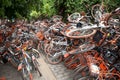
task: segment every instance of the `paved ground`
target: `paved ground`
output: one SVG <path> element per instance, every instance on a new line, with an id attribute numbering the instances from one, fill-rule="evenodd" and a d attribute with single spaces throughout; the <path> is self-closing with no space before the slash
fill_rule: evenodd
<path id="1" fill-rule="evenodd" d="M 34 75 L 34 80 L 73 80 L 71 76 L 71 71 L 69 70 L 65 67 L 64 67 L 63 63 L 62 63 L 55 65 L 48 64 L 46 60 L 44 55 L 42 53 L 40 59 L 38 59 L 38 60 L 40 64 L 40 68 L 39 68 L 42 74 L 42 77 L 39 77 L 38 74 L 37 76 L 35 72 L 33 75 Z M 0 77 L 4 76 L 5 78 L 6 76 L 7 80 L 22 80 L 20 73 L 13 67 L 11 66 L 13 65 L 7 64 L 0 64 Z"/>
<path id="2" fill-rule="evenodd" d="M 0 77 L 5 77 L 6 79 L 7 80 L 22 80 L 22 78 L 20 72 L 17 71 L 16 68 L 15 68 L 10 64 L 0 64 Z M 35 71 L 33 74 L 34 80 L 45 80 L 43 76 L 41 77 L 39 77 L 36 73 Z"/>
<path id="3" fill-rule="evenodd" d="M 56 65 L 52 65 L 47 62 L 44 54 L 41 54 L 41 55 L 44 60 L 48 65 L 50 69 L 51 71 L 52 69 L 52 71 L 55 76 L 57 80 L 73 80 L 72 71 L 73 70 L 68 70 L 64 65 L 62 62 Z"/>
<path id="4" fill-rule="evenodd" d="M 8 80 L 22 80 L 21 75 L 20 77 L 20 73 L 18 73 L 16 69 L 13 67 L 11 66 L 13 65 L 7 64 L 0 64 L 0 77 L 6 77 L 7 79 Z"/>
<path id="5" fill-rule="evenodd" d="M 49 65 L 51 69 L 55 75 L 57 79 L 58 80 L 73 80 L 72 75 L 72 71 L 71 71 L 64 67 L 64 66 L 61 62 L 60 64 L 54 65 Z"/>

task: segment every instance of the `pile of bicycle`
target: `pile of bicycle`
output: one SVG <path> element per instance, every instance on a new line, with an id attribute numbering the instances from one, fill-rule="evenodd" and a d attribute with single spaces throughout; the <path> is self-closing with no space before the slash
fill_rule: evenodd
<path id="1" fill-rule="evenodd" d="M 85 12 L 81 12 L 81 13 L 76 12 L 68 16 L 68 23 L 64 23 L 62 20 L 62 16 L 56 15 L 49 19 L 40 20 L 29 23 L 25 21 L 19 20 L 11 24 L 10 23 L 5 21 L 6 20 L 1 21 L 0 32 L 0 51 L 1 58 L 4 63 L 9 62 L 13 64 L 14 66 L 18 68 L 18 71 L 22 71 L 24 80 L 26 80 L 26 78 L 29 78 L 29 80 L 33 80 L 31 71 L 33 70 L 37 70 L 41 77 L 41 74 L 38 68 L 39 64 L 38 65 L 38 60 L 40 52 L 45 54 L 46 58 L 50 64 L 59 64 L 62 60 L 64 64 L 68 69 L 72 69 L 73 71 L 74 80 L 119 80 L 120 78 L 120 59 L 119 61 L 120 55 L 120 7 L 109 13 L 105 12 L 105 7 L 104 9 L 101 5 L 97 4 L 97 5 L 92 6 L 91 13 L 91 15 L 86 14 Z M 94 21 L 92 20 L 91 22 L 91 17 L 93 17 Z"/>
<path id="2" fill-rule="evenodd" d="M 18 22 L 8 22 L 8 20 L 6 19 L 1 19 L 0 32 L 0 59 L 1 63 L 6 63 L 8 62 L 12 64 L 17 70 L 18 71 L 21 73 L 23 80 L 33 80 L 33 75 L 32 73 L 34 72 L 38 74 L 40 76 L 42 76 L 41 71 L 40 73 L 38 59 L 40 57 L 40 53 L 36 48 L 35 50 L 35 45 L 34 47 L 33 43 L 36 44 L 37 40 L 32 32 L 33 30 L 33 28 L 29 28 L 33 26 L 30 26 L 26 25 L 24 20 L 15 20 Z"/>

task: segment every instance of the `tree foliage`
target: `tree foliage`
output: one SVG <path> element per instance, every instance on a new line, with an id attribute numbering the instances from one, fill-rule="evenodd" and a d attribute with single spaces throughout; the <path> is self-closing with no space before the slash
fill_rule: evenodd
<path id="1" fill-rule="evenodd" d="M 7 16 L 9 18 L 15 17 L 15 18 L 19 17 L 17 18 L 22 17 L 28 17 L 29 13 L 34 9 L 37 9 L 38 8 L 38 4 L 35 3 L 39 3 L 39 0 L 0 0 L 0 17 L 4 17 Z"/>
<path id="2" fill-rule="evenodd" d="M 54 5 L 55 0 L 42 0 L 43 4 L 41 8 L 42 8 L 42 9 L 41 13 L 45 16 L 50 16 L 55 14 L 56 10 L 55 9 L 55 5 L 54 7 L 55 3 Z"/>
<path id="3" fill-rule="evenodd" d="M 68 15 L 66 14 L 70 14 L 74 12 L 89 11 L 87 10 L 91 9 L 91 6 L 95 4 L 101 4 L 102 1 L 104 1 L 104 3 L 107 7 L 108 11 L 111 11 L 118 7 L 120 7 L 120 0 L 0 0 L 0 17 L 4 18 L 8 17 L 6 18 L 13 18 L 11 17 L 18 18 L 24 17 L 29 18 L 35 18 L 43 16 L 44 17 L 49 17 L 53 15 L 58 14 L 64 16 L 64 17 Z"/>

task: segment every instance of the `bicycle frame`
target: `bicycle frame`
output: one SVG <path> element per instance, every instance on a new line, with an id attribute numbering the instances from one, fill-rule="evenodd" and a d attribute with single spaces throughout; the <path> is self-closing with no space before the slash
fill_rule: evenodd
<path id="1" fill-rule="evenodd" d="M 18 67 L 18 71 L 22 70 L 23 72 L 23 77 L 26 78 L 24 74 L 29 75 L 29 79 L 32 80 L 33 80 L 32 74 L 31 73 L 32 67 L 29 62 L 28 59 L 32 60 L 31 59 L 31 58 L 22 48 L 22 54 L 23 52 L 22 57 L 22 58 L 21 62 Z M 24 70 L 26 69 L 28 73 L 25 73 Z"/>
<path id="2" fill-rule="evenodd" d="M 119 77 L 120 80 L 120 73 L 117 72 L 114 68 L 110 69 L 107 67 L 107 63 L 104 63 L 106 62 L 102 60 L 104 60 L 100 55 L 99 57 L 99 53 L 95 51 L 90 51 L 90 52 L 85 53 L 84 56 L 86 57 L 88 68 L 89 66 L 90 71 L 92 76 L 95 76 L 97 80 L 102 80 L 108 78 L 113 78 L 115 75 Z M 94 55 L 91 53 L 92 52 L 94 53 Z"/>

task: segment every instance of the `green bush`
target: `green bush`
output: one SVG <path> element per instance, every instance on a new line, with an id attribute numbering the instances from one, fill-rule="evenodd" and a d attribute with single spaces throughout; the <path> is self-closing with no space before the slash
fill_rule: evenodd
<path id="1" fill-rule="evenodd" d="M 104 3 L 107 8 L 107 9 L 109 12 L 117 8 L 118 7 L 120 7 L 120 0 L 0 0 L 0 17 L 1 17 L 7 16 L 9 18 L 13 17 L 17 18 L 22 17 L 32 18 L 36 18 L 41 16 L 42 17 L 51 17 L 53 15 L 57 14 L 62 15 L 65 19 L 69 13 L 70 14 L 74 12 L 78 12 L 85 11 L 87 12 L 90 8 L 91 10 L 91 6 L 95 4 L 101 4 L 102 1 L 104 1 Z"/>

